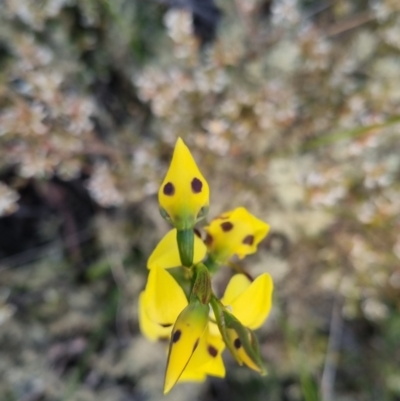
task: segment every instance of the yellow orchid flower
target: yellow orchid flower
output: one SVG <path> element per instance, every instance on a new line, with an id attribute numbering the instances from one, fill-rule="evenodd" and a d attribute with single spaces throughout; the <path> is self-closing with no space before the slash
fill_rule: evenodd
<path id="1" fill-rule="evenodd" d="M 209 226 L 205 227 L 207 235 L 205 242 L 209 250 L 211 258 L 214 262 L 222 264 L 228 261 L 233 255 L 237 255 L 241 259 L 248 255 L 256 252 L 258 245 L 267 234 L 269 230 L 269 225 L 248 212 L 243 206 L 224 213 L 212 221 Z"/>
<path id="2" fill-rule="evenodd" d="M 162 338 L 171 337 L 170 347 L 165 379 L 164 392 L 168 393 L 176 383 L 183 381 L 202 381 L 209 375 L 220 377 L 224 377 L 225 371 L 221 355 L 226 343 L 237 361 L 262 374 L 266 373 L 259 356 L 258 343 L 251 329 L 256 329 L 260 327 L 270 313 L 273 288 L 273 283 L 269 274 L 264 273 L 251 282 L 248 277 L 242 274 L 238 274 L 232 277 L 220 302 L 224 309 L 223 316 L 225 328 L 220 332 L 216 324 L 209 320 L 209 307 L 200 303 L 198 299 L 190 305 L 182 289 L 169 272 L 161 268 L 152 268 L 150 272 L 147 284 L 139 299 L 139 322 L 142 333 L 152 341 Z M 231 312 L 234 318 L 228 319 Z"/>
<path id="3" fill-rule="evenodd" d="M 146 288 L 139 296 L 139 323 L 141 331 L 150 341 L 170 338 L 164 384 L 164 394 L 168 393 L 179 381 L 203 381 L 208 376 L 225 377 L 225 369 L 221 355 L 226 346 L 240 365 L 244 364 L 262 375 L 266 373 L 257 339 L 253 331 L 261 326 L 270 313 L 273 284 L 271 278 L 266 272 L 253 281 L 243 274 L 237 274 L 231 279 L 221 300 L 216 297 L 212 289 L 211 276 L 216 269 L 236 254 L 240 259 L 255 252 L 259 244 L 269 231 L 269 225 L 255 217 L 242 207 L 226 212 L 212 221 L 205 229 L 207 236 L 204 243 L 195 233 L 195 224 L 205 217 L 209 206 L 209 187 L 185 143 L 178 137 L 169 168 L 158 192 L 158 197 L 161 215 L 174 226 L 160 241 L 148 259 L 147 266 L 150 271 Z M 186 267 L 184 277 L 187 282 L 181 286 L 166 269 L 181 267 Z M 190 297 L 186 293 L 190 287 Z"/>
<path id="4" fill-rule="evenodd" d="M 209 305 L 202 305 L 199 309 L 204 315 L 198 321 L 200 325 L 196 323 L 196 319 L 191 319 L 183 312 L 189 305 L 183 290 L 168 271 L 156 266 L 150 270 L 148 281 L 145 289 L 139 296 L 139 324 L 141 331 L 150 341 L 154 341 L 171 337 L 171 346 L 169 354 L 164 392 L 167 393 L 177 382 L 186 381 L 202 381 L 209 375 L 224 377 L 225 371 L 221 355 L 225 345 L 219 333 L 213 336 L 208 327 Z M 178 329 L 186 335 L 177 341 L 177 337 L 182 335 L 176 334 Z M 187 323 L 192 324 L 189 331 Z M 199 339 L 197 347 L 195 347 L 197 339 Z M 190 334 L 186 336 L 188 330 Z"/>
<path id="5" fill-rule="evenodd" d="M 177 230 L 177 239 L 181 265 L 188 267 L 193 266 L 194 250 L 194 234 L 193 229 L 196 223 L 205 217 L 209 206 L 209 187 L 207 182 L 198 168 L 189 150 L 180 137 L 177 139 L 171 163 L 169 169 L 159 190 L 158 197 L 162 216 L 173 224 Z"/>
<path id="6" fill-rule="evenodd" d="M 148 269 L 157 268 L 155 267 L 167 269 L 182 266 L 177 240 L 177 229 L 172 229 L 166 234 L 158 244 L 150 256 L 147 263 Z M 202 260 L 206 256 L 207 249 L 201 238 L 194 234 L 194 252 L 193 263 L 196 264 Z"/>
<path id="7" fill-rule="evenodd" d="M 171 163 L 169 169 L 159 190 L 158 196 L 160 207 L 169 216 L 167 217 L 178 230 L 192 229 L 199 218 L 204 217 L 203 213 L 209 205 L 209 187 L 207 182 L 201 173 L 189 150 L 181 138 L 177 139 Z"/>

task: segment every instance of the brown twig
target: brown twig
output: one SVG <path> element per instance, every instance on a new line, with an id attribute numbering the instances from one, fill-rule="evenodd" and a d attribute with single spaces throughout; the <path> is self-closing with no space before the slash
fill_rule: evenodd
<path id="1" fill-rule="evenodd" d="M 375 19 L 375 17 L 368 12 L 364 12 L 357 14 L 351 18 L 344 21 L 339 21 L 338 23 L 334 24 L 327 29 L 327 37 L 331 37 L 345 32 L 352 29 L 356 28 Z"/>

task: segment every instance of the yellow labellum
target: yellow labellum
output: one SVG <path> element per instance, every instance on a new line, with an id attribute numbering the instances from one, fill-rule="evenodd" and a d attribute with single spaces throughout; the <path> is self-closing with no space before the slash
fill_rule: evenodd
<path id="1" fill-rule="evenodd" d="M 210 333 L 208 329 L 207 329 L 201 338 L 198 345 L 185 369 L 177 382 L 190 381 L 204 381 L 207 375 L 219 377 L 225 377 L 225 367 L 222 358 L 222 353 L 225 347 L 225 345 L 220 335 L 215 336 Z"/>

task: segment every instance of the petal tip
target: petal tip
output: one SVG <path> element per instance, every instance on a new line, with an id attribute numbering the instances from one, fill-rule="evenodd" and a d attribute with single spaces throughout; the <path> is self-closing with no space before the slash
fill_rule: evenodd
<path id="1" fill-rule="evenodd" d="M 165 380 L 164 384 L 163 393 L 165 395 L 169 393 L 176 383 L 177 382 L 173 382 Z"/>

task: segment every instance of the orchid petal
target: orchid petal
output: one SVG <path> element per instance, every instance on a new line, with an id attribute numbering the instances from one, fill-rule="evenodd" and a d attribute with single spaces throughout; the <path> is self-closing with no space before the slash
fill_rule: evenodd
<path id="1" fill-rule="evenodd" d="M 243 275 L 235 275 L 228 284 L 226 296 L 222 299 L 222 303 L 231 307 L 232 313 L 243 325 L 255 330 L 261 326 L 268 316 L 271 308 L 273 287 L 272 277 L 267 273 L 264 273 L 256 278 L 252 283 Z M 246 279 L 248 283 L 247 288 L 244 288 Z"/>
<path id="2" fill-rule="evenodd" d="M 251 280 L 247 276 L 243 274 L 235 274 L 230 280 L 227 286 L 223 297 L 221 300 L 224 305 L 231 305 L 232 301 L 245 291 L 251 284 Z"/>
<path id="3" fill-rule="evenodd" d="M 172 329 L 172 325 L 169 327 L 164 327 L 150 320 L 144 308 L 144 304 L 143 300 L 145 295 L 143 291 L 139 297 L 139 324 L 141 332 L 151 341 L 156 341 L 160 339 L 169 338 Z"/>
<path id="4" fill-rule="evenodd" d="M 225 377 L 225 367 L 222 358 L 222 353 L 225 348 L 225 345 L 220 335 L 214 336 L 207 330 L 200 340 L 199 344 L 188 364 L 178 381 L 190 381 L 197 377 L 199 381 L 201 377 L 208 375 L 219 377 Z"/>
<path id="5" fill-rule="evenodd" d="M 181 312 L 188 304 L 185 294 L 182 288 L 175 280 L 170 273 L 161 268 L 155 268 L 150 270 L 148 280 L 143 299 L 144 308 L 150 320 L 164 326 L 172 326 Z"/>

